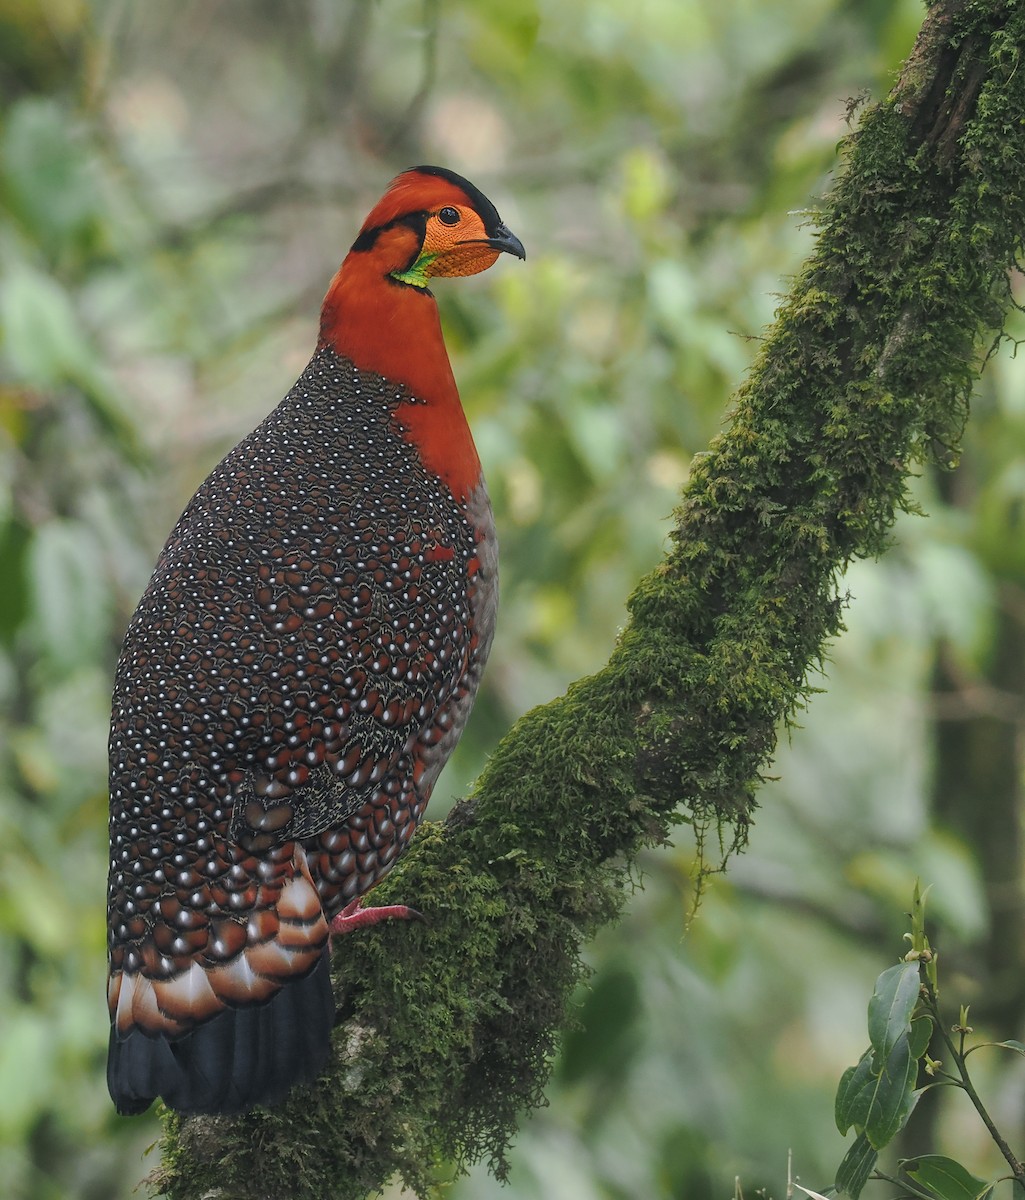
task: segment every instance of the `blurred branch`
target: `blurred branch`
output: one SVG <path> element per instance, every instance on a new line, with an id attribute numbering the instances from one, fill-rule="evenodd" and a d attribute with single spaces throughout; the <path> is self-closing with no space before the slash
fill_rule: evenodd
<path id="1" fill-rule="evenodd" d="M 934 686 L 929 698 L 929 710 L 934 720 L 944 722 L 966 721 L 979 717 L 988 717 L 1017 727 L 1021 725 L 1025 714 L 1025 701 L 1020 690 L 999 687 L 978 671 L 965 668 L 954 654 L 949 644 L 941 641 L 938 647 L 937 673 L 943 686 Z"/>
<path id="2" fill-rule="evenodd" d="M 1021 934 L 1025 928 L 1025 890 L 1022 885 L 1022 866 L 1025 847 L 1021 818 L 1023 732 L 1025 728 L 1025 627 L 1015 609 L 1002 601 L 994 616 L 992 652 L 976 677 L 965 678 L 964 670 L 949 649 L 941 647 L 935 666 L 932 699 L 936 719 L 932 804 L 938 820 L 961 837 L 978 863 L 989 916 L 982 960 L 975 973 L 980 992 L 977 1008 L 980 1018 L 999 1028 L 1016 1028 L 1025 1004 L 1025 948 Z M 1002 588 L 1004 595 L 1017 589 Z"/>
<path id="3" fill-rule="evenodd" d="M 822 217 L 817 248 L 789 294 L 736 401 L 731 426 L 696 463 L 679 511 L 672 552 L 631 598 L 631 621 L 607 667 L 521 720 L 500 745 L 469 799 L 442 825 L 428 824 L 379 892 L 380 901 L 414 901 L 430 924 L 379 929 L 340 941 L 334 954 L 341 1005 L 334 1069 L 316 1088 L 295 1094 L 282 1109 L 236 1119 L 167 1119 L 159 1185 L 173 1198 L 360 1197 L 397 1175 L 425 1195 L 439 1161 L 488 1158 L 500 1176 L 519 1114 L 540 1102 L 570 989 L 583 974 L 580 945 L 617 912 L 629 885 L 629 864 L 641 847 L 664 840 L 682 808 L 699 828 L 715 822 L 726 845 L 740 845 L 779 729 L 809 696 L 807 677 L 842 624 L 838 579 L 850 559 L 883 551 L 913 463 L 958 438 L 976 371 L 1010 303 L 1007 279 L 1025 228 L 1025 163 L 1009 133 L 1025 122 L 1025 8 L 998 0 L 946 0 L 932 4 L 919 40 L 890 98 L 864 113 Z"/>
<path id="4" fill-rule="evenodd" d="M 390 151 L 409 140 L 409 130 L 418 126 L 422 119 L 422 111 L 436 81 L 440 22 L 440 0 L 423 0 L 424 47 L 422 76 L 417 89 L 399 120 L 395 122 L 392 134 L 385 148 Z"/>
<path id="5" fill-rule="evenodd" d="M 323 60 L 320 66 L 322 87 L 306 90 L 310 120 L 302 123 L 303 127 L 320 133 L 337 127 L 341 118 L 346 116 L 353 100 L 364 86 L 363 66 L 374 15 L 375 6 L 362 0 L 350 0 L 347 16 L 337 38 L 327 54 L 317 55 L 318 40 L 314 32 L 311 40 L 314 62 L 320 56 Z M 312 20 L 309 24 L 312 33 L 316 28 Z"/>

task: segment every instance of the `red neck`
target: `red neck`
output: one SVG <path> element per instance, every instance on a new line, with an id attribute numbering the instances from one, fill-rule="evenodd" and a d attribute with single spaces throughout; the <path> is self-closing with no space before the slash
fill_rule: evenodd
<path id="1" fill-rule="evenodd" d="M 400 404 L 396 414 L 408 440 L 417 447 L 426 468 L 443 480 L 457 500 L 465 500 L 480 481 L 481 466 L 462 408 L 443 339 L 438 311 L 433 297 L 425 290 L 395 282 L 382 273 L 382 264 L 375 253 L 350 252 L 329 287 L 322 311 L 319 347 L 328 346 L 360 368 L 405 385 L 416 402 Z"/>

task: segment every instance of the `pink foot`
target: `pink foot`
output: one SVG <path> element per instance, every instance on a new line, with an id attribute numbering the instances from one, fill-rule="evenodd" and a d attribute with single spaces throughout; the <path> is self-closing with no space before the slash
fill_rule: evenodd
<path id="1" fill-rule="evenodd" d="M 404 905 L 395 905 L 360 908 L 360 897 L 357 897 L 332 919 L 329 930 L 332 935 L 345 935 L 360 927 L 375 925 L 380 922 L 393 919 L 425 921 L 423 915 L 417 911 Z"/>

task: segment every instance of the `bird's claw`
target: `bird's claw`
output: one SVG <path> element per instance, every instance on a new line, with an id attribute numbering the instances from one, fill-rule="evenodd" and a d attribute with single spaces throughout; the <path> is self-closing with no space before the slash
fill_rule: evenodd
<path id="1" fill-rule="evenodd" d="M 364 926 L 372 926 L 386 920 L 416 920 L 427 923 L 425 917 L 416 910 L 404 905 L 391 905 L 360 908 L 360 897 L 352 901 L 331 920 L 329 929 L 332 935 L 344 935 Z"/>

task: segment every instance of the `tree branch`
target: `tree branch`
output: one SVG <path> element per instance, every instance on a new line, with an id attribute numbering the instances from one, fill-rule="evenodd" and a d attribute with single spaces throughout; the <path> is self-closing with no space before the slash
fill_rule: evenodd
<path id="1" fill-rule="evenodd" d="M 730 427 L 697 462 L 678 513 L 672 552 L 631 598 L 631 621 L 606 668 L 522 719 L 501 743 L 471 796 L 442 824 L 427 824 L 374 900 L 412 902 L 428 916 L 428 925 L 392 925 L 340 941 L 334 954 L 341 1013 L 333 1068 L 315 1089 L 296 1093 L 282 1109 L 234 1119 L 167 1119 L 158 1185 L 174 1198 L 361 1197 L 397 1174 L 423 1195 L 438 1160 L 488 1158 L 500 1175 L 519 1113 L 539 1103 L 570 990 L 582 975 L 580 945 L 619 911 L 637 850 L 665 839 L 673 822 L 684 818 L 742 844 L 758 782 L 775 748 L 777 730 L 807 698 L 807 676 L 841 626 L 840 574 L 853 557 L 880 553 L 905 494 L 909 465 L 957 441 L 984 346 L 1010 305 L 1007 278 L 1025 229 L 1025 161 L 1019 149 L 1025 114 L 1025 7 L 996 0 L 932 2 L 918 43 L 889 99 L 869 111 L 845 146 L 845 163 L 822 218 L 816 250 L 782 307 L 736 403 Z"/>

